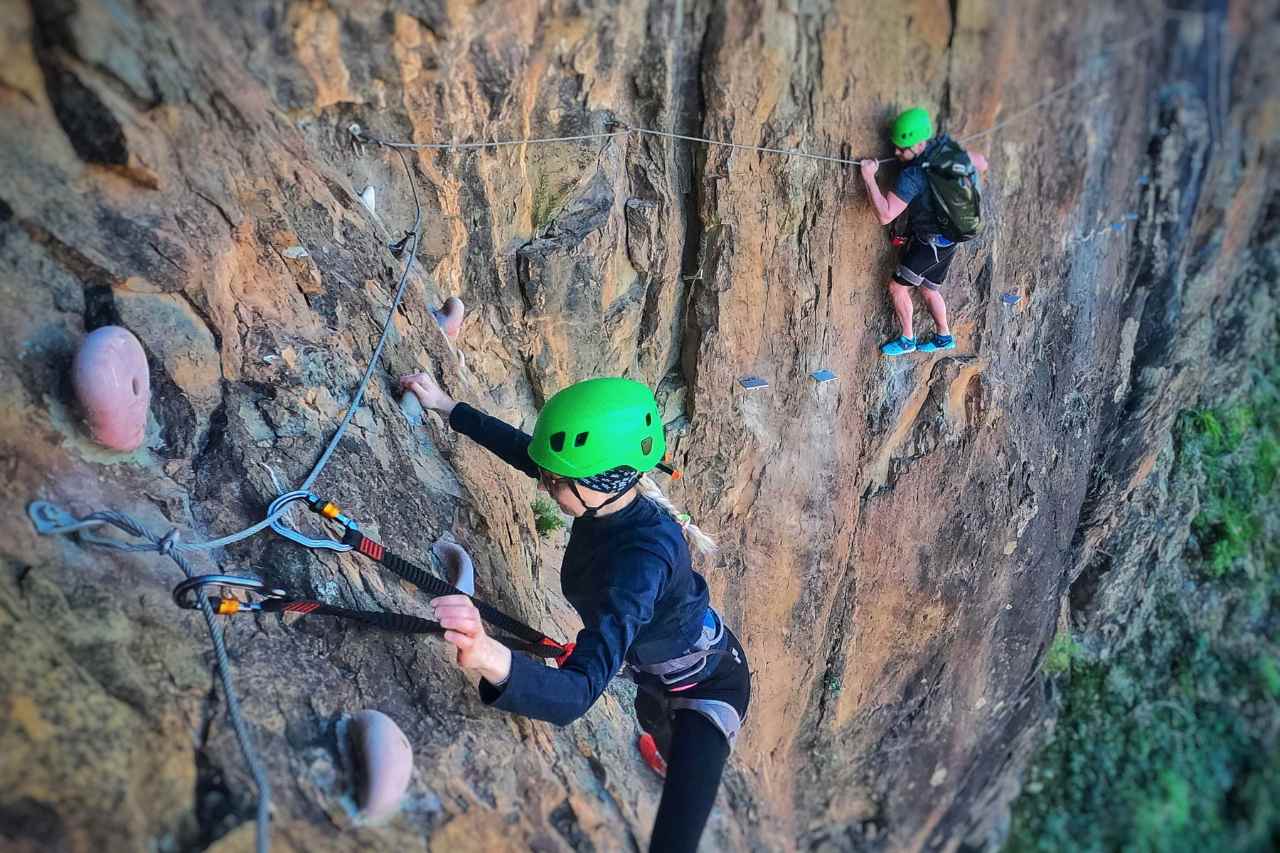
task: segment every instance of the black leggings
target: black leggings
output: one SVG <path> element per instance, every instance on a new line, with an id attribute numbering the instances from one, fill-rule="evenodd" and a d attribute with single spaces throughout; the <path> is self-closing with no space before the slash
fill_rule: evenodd
<path id="1" fill-rule="evenodd" d="M 713 673 L 693 687 L 675 694 L 667 694 L 652 684 L 641 684 L 636 696 L 636 712 L 642 727 L 653 736 L 667 764 L 667 774 L 649 846 L 650 853 L 695 853 L 716 797 L 724 769 L 731 747 L 721 730 L 702 713 L 682 708 L 668 712 L 664 700 L 676 697 L 717 700 L 732 705 L 741 719 L 745 719 L 750 697 L 750 673 L 745 654 L 735 636 L 726 630 L 726 649 L 730 654 L 719 656 Z"/>
<path id="2" fill-rule="evenodd" d="M 672 737 L 666 779 L 649 846 L 651 853 L 674 851 L 695 851 L 714 803 L 726 762 L 730 753 L 729 744 L 716 726 L 702 714 L 694 711 L 682 709 L 675 711 L 671 721 Z"/>

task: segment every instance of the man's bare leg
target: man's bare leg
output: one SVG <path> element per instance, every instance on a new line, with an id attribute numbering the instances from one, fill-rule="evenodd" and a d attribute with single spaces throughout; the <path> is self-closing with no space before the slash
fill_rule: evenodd
<path id="1" fill-rule="evenodd" d="M 913 316 L 914 310 L 911 293 L 911 288 L 901 284 L 895 280 L 891 280 L 889 284 L 890 294 L 893 307 L 899 321 L 902 335 L 908 338 L 914 338 L 913 331 Z"/>
<path id="2" fill-rule="evenodd" d="M 921 295 L 934 322 L 937 334 L 944 336 L 950 336 L 946 305 L 940 292 L 921 286 Z"/>

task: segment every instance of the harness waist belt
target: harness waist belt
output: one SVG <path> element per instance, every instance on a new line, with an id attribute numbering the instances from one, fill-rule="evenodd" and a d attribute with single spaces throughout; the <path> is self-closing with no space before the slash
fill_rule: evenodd
<path id="1" fill-rule="evenodd" d="M 725 630 L 723 622 L 714 609 L 708 606 L 707 611 L 711 625 L 705 618 L 701 634 L 690 650 L 679 656 L 663 661 L 650 664 L 631 665 L 637 671 L 656 676 L 667 686 L 686 680 L 704 670 L 708 657 L 728 653 L 715 647 L 723 640 Z"/>

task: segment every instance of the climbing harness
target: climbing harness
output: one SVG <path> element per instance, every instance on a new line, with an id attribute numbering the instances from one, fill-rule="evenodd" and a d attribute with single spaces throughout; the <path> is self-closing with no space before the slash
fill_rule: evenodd
<path id="1" fill-rule="evenodd" d="M 277 534 L 313 550 L 354 551 L 384 566 L 394 574 L 433 597 L 467 594 L 393 552 L 361 531 L 357 522 L 346 515 L 337 505 L 310 492 L 294 491 L 280 496 L 272 504 L 268 514 L 274 517 L 272 528 Z M 574 643 L 560 643 L 481 600 L 470 597 L 485 622 L 513 636 L 490 635 L 508 648 L 543 658 L 553 659 L 562 666 L 574 649 Z M 353 611 L 312 602 L 299 602 L 303 605 L 318 605 L 304 612 L 355 619 L 389 630 L 407 633 L 444 633 L 439 623 L 395 613 Z M 284 510 L 294 502 L 304 502 L 311 511 L 341 529 L 341 541 L 307 536 L 283 523 Z M 300 612 L 286 601 L 263 606 L 267 612 Z M 280 595 L 267 600 L 280 601 Z"/>
<path id="2" fill-rule="evenodd" d="M 701 714 L 718 729 L 732 749 L 744 720 L 733 705 L 721 700 L 692 697 L 683 694 L 698 686 L 699 682 L 692 679 L 704 671 L 709 659 L 714 656 L 726 656 L 742 664 L 737 649 L 731 644 L 725 649 L 715 648 L 723 642 L 726 632 L 722 621 L 715 609 L 708 606 L 701 635 L 688 652 L 670 660 L 646 665 L 627 664 L 623 672 L 637 684 L 636 710 L 641 726 L 654 739 L 652 754 L 661 757 L 662 749 L 670 744 L 669 718 L 675 710 L 689 710 Z M 646 761 L 656 772 L 660 772 L 658 766 L 646 752 L 646 744 L 640 743 Z M 637 673 L 656 676 L 656 680 L 638 678 Z"/>
<path id="3" fill-rule="evenodd" d="M 721 655 L 729 655 L 730 651 L 715 648 L 723 641 L 725 633 L 724 624 L 718 613 L 708 605 L 701 634 L 687 652 L 670 659 L 650 664 L 626 664 L 633 670 L 656 677 L 664 687 L 670 690 L 689 689 L 694 683 L 684 684 L 705 669 L 709 658 Z"/>

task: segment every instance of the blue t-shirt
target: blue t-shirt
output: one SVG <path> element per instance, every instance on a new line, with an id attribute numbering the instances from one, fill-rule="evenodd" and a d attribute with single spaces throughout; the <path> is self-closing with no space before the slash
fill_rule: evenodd
<path id="1" fill-rule="evenodd" d="M 901 169 L 893 190 L 894 194 L 908 205 L 906 212 L 911 232 L 918 240 L 941 247 L 952 245 L 952 241 L 940 235 L 940 227 L 933 209 L 931 195 L 928 191 L 928 180 L 923 167 L 919 164 L 932 155 L 943 142 L 950 139 L 944 134 L 940 134 L 931 141 L 923 152 Z"/>
<path id="2" fill-rule="evenodd" d="M 688 652 L 701 633 L 710 598 L 705 579 L 692 569 L 690 554 L 680 526 L 668 513 L 641 495 L 624 508 L 607 516 L 581 517 L 574 520 L 561 569 L 562 592 L 582 618 L 585 627 L 577 635 L 575 649 L 562 668 L 554 669 L 523 655 L 513 655 L 510 676 L 500 688 L 480 680 L 481 701 L 503 710 L 563 725 L 583 715 L 625 662 L 642 665 L 664 661 Z M 473 439 L 507 463 L 533 478 L 539 470 L 527 454 L 531 436 L 466 404 L 458 403 L 448 418 L 451 428 Z"/>

